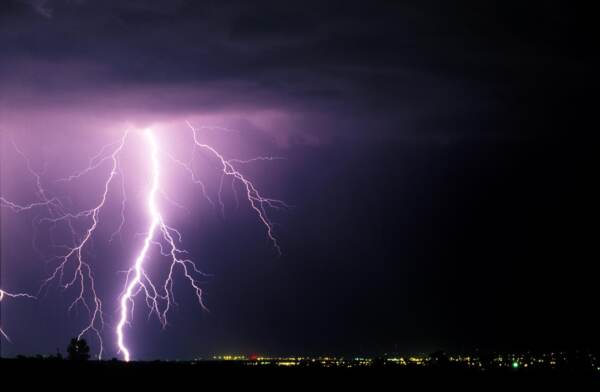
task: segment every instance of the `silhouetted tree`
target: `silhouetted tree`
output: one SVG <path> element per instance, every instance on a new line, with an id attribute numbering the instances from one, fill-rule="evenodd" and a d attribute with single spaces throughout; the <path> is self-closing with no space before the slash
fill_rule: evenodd
<path id="1" fill-rule="evenodd" d="M 90 348 L 85 339 L 72 338 L 67 349 L 68 355 L 68 360 L 79 361 L 85 361 L 89 360 L 90 356 L 89 351 L 90 353 Z"/>

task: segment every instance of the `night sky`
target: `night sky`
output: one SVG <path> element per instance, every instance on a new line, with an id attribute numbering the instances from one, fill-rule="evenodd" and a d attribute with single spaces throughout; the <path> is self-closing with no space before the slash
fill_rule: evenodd
<path id="1" fill-rule="evenodd" d="M 266 155 L 286 158 L 242 167 L 267 196 L 285 200 L 292 207 L 271 214 L 283 254 L 279 258 L 250 209 L 225 192 L 226 216 L 211 207 L 184 175 L 169 182 L 170 193 L 190 211 L 171 212 L 184 236 L 184 245 L 208 276 L 201 281 L 208 311 L 201 310 L 187 285 L 180 281 L 176 290 L 178 301 L 166 330 L 140 306 L 127 333 L 137 359 L 205 357 L 223 353 L 306 354 L 371 354 L 438 350 L 598 348 L 597 235 L 597 135 L 595 14 L 566 2 L 469 1 L 451 2 L 284 1 L 4 0 L 0 3 L 0 108 L 2 197 L 23 202 L 35 201 L 34 182 L 12 145 L 13 140 L 28 156 L 50 190 L 77 206 L 88 206 L 99 177 L 92 176 L 73 186 L 59 187 L 54 180 L 82 168 L 103 144 L 113 142 L 125 126 L 155 127 L 185 155 L 186 119 L 194 124 L 227 128 L 202 133 L 231 159 Z M 38 301 L 8 300 L 2 302 L 2 326 L 13 342 L 2 341 L 2 355 L 53 353 L 81 330 L 85 309 L 67 310 L 73 294 L 51 285 Z M 109 211 L 105 217 L 107 225 L 88 252 L 104 303 L 106 357 L 117 356 L 113 333 L 123 275 L 139 243 L 137 224 L 126 228 L 123 241 L 107 242 L 116 217 Z M 36 292 L 49 270 L 47 255 L 32 248 L 34 213 L 16 214 L 2 207 L 2 290 Z M 144 154 L 131 149 L 129 178 L 139 185 L 145 178 L 135 159 Z M 206 170 L 209 192 L 219 185 Z M 37 239 L 45 250 L 50 240 L 43 232 Z M 133 222 L 144 218 L 132 206 Z"/>

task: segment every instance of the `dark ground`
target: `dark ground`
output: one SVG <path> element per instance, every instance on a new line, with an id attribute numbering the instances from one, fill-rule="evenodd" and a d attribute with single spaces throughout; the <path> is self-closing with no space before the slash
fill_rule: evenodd
<path id="1" fill-rule="evenodd" d="M 123 363 L 114 361 L 96 362 L 75 362 L 71 361 L 6 359 L 0 361 L 0 387 L 10 386 L 17 381 L 27 387 L 38 385 L 45 387 L 56 384 L 63 387 L 82 389 L 104 385 L 116 387 L 120 390 L 123 386 L 136 385 L 136 391 L 141 386 L 198 389 L 209 387 L 255 389 L 274 388 L 281 389 L 321 389 L 325 387 L 344 387 L 378 389 L 405 389 L 412 386 L 420 388 L 439 387 L 446 389 L 452 386 L 518 387 L 537 388 L 551 386 L 571 389 L 584 385 L 600 385 L 600 372 L 576 370 L 504 370 L 482 371 L 462 368 L 440 367 L 376 367 L 347 369 L 339 368 L 314 368 L 304 367 L 288 368 L 263 366 L 253 367 L 239 363 L 207 362 L 196 363 L 152 362 Z"/>

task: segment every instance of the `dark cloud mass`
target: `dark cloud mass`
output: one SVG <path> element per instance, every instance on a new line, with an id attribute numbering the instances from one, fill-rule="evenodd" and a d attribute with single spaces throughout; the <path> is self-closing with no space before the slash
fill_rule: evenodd
<path id="1" fill-rule="evenodd" d="M 15 97 L 45 105 L 57 100 L 77 103 L 84 94 L 91 105 L 103 95 L 129 95 L 137 91 L 162 96 L 155 105 L 165 111 L 194 112 L 227 108 L 278 109 L 340 122 L 341 113 L 346 120 L 333 132 L 406 135 L 482 136 L 489 135 L 521 136 L 541 131 L 550 113 L 561 120 L 560 103 L 551 98 L 557 90 L 577 100 L 585 92 L 584 77 L 593 70 L 588 63 L 591 28 L 584 9 L 572 10 L 557 2 L 523 5 L 511 2 L 466 2 L 459 6 L 430 0 L 416 4 L 389 2 L 246 2 L 28 1 L 10 0 L 2 4 L 2 83 Z M 534 119 L 521 128 L 516 122 L 528 117 Z M 507 118 L 506 113 L 522 111 L 517 118 Z"/>
<path id="2" fill-rule="evenodd" d="M 593 286 L 594 240 L 582 221 L 595 222 L 595 145 L 596 17 L 587 6 L 558 1 L 300 1 L 4 0 L 0 2 L 0 128 L 16 135 L 76 131 L 79 145 L 85 146 L 85 132 L 129 121 L 136 123 L 203 121 L 238 129 L 241 150 L 287 156 L 269 180 L 257 171 L 265 186 L 295 206 L 288 214 L 277 215 L 284 257 L 274 261 L 259 232 L 245 216 L 226 222 L 210 220 L 211 228 L 196 232 L 214 278 L 208 280 L 206 289 L 211 315 L 195 312 L 194 304 L 183 302 L 168 332 L 147 328 L 138 339 L 157 342 L 152 347 L 136 342 L 140 357 L 190 357 L 228 351 L 252 351 L 278 353 L 358 353 L 480 347 L 575 347 L 597 345 Z M 13 337 L 30 343 L 3 349 L 7 353 L 51 351 L 71 336 L 55 317 L 44 313 L 50 327 L 39 338 L 28 341 L 24 330 Z M 36 320 L 35 311 L 24 309 L 21 319 Z M 239 238 L 238 247 L 221 247 L 229 238 Z M 13 305 L 8 321 L 14 327 L 19 323 Z M 32 280 L 19 275 L 21 286 L 33 287 Z M 14 240 L 17 230 L 4 235 Z M 14 260 L 16 251 L 4 249 Z"/>

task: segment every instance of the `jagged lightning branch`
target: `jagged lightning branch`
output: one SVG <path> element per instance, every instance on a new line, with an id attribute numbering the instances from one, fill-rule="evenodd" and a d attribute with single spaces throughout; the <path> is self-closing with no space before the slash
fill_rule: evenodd
<path id="1" fill-rule="evenodd" d="M 0 289 L 0 302 L 1 304 L 5 297 L 8 298 L 21 298 L 36 299 L 36 297 L 26 293 L 10 293 Z M 0 335 L 10 342 L 10 338 L 9 337 L 5 332 L 0 325 Z"/>
<path id="2" fill-rule="evenodd" d="M 65 254 L 56 258 L 60 262 L 51 275 L 43 282 L 42 287 L 57 279 L 60 285 L 66 290 L 76 284 L 80 285 L 78 295 L 70 305 L 69 310 L 73 309 L 80 302 L 86 309 L 90 315 L 89 323 L 82 329 L 77 338 L 81 339 L 86 333 L 92 331 L 98 339 L 100 347 L 98 358 L 102 357 L 104 346 L 101 331 L 104 326 L 104 320 L 101 300 L 96 291 L 94 276 L 90 264 L 84 260 L 83 251 L 91 240 L 99 224 L 99 215 L 106 203 L 112 182 L 119 173 L 119 156 L 125 145 L 129 132 L 127 130 L 118 144 L 111 145 L 103 147 L 100 153 L 90 161 L 90 165 L 80 172 L 58 181 L 72 181 L 78 179 L 97 168 L 105 162 L 110 162 L 110 173 L 104 184 L 103 190 L 98 203 L 90 209 L 73 214 L 65 214 L 56 218 L 50 218 L 44 219 L 55 224 L 64 220 L 70 221 L 72 219 L 87 218 L 91 219 L 91 226 L 86 230 L 84 235 L 79 241 L 75 241 L 75 245 L 67 249 Z M 71 260 L 74 264 L 75 270 L 71 279 L 65 282 L 64 278 L 65 268 Z M 101 154 L 106 150 L 115 145 L 113 152 L 102 159 Z M 85 297 L 86 287 L 86 282 L 92 303 Z"/>
<path id="3" fill-rule="evenodd" d="M 192 131 L 194 143 L 195 147 L 205 150 L 215 158 L 221 167 L 222 175 L 230 177 L 242 184 L 246 192 L 247 199 L 251 206 L 266 229 L 268 237 L 280 256 L 281 254 L 281 249 L 276 237 L 274 235 L 273 224 L 270 220 L 266 211 L 266 207 L 275 209 L 288 208 L 287 204 L 280 200 L 263 197 L 256 188 L 253 183 L 244 176 L 234 167 L 233 163 L 248 163 L 260 160 L 268 160 L 281 159 L 274 157 L 260 157 L 247 160 L 225 159 L 219 152 L 209 145 L 201 142 L 199 139 L 198 132 L 188 121 L 187 124 Z M 219 193 L 219 202 L 222 206 L 221 193 Z"/>

